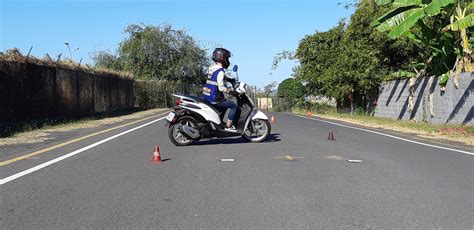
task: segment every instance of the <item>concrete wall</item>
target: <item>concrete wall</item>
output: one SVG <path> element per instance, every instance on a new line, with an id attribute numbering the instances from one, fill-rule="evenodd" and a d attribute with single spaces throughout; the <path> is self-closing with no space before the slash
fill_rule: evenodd
<path id="1" fill-rule="evenodd" d="M 133 87 L 133 80 L 118 78 L 117 76 L 105 75 L 95 75 L 78 71 L 38 65 L 26 63 L 0 61 L 0 122 L 11 122 L 28 120 L 33 119 L 78 117 L 119 109 L 133 108 L 134 104 Z"/>
<path id="2" fill-rule="evenodd" d="M 435 124 L 461 124 L 474 125 L 473 117 L 474 115 L 474 97 L 473 93 L 474 87 L 474 73 L 463 73 L 458 76 L 458 88 L 455 87 L 453 80 L 449 80 L 444 93 L 442 92 L 438 83 L 438 77 L 427 77 L 414 80 L 413 89 L 413 105 L 410 110 L 409 95 L 410 83 L 408 79 L 402 80 L 395 80 L 384 84 L 381 89 L 375 112 L 375 116 L 404 120 L 409 120 L 424 121 Z M 432 96 L 432 101 L 429 97 Z"/>

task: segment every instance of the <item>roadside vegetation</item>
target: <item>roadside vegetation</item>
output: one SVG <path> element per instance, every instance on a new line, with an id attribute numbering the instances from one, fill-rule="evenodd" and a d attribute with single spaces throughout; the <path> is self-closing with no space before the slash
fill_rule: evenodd
<path id="1" fill-rule="evenodd" d="M 43 66 L 63 68 L 62 69 L 74 70 L 92 74 L 101 75 L 108 75 L 128 79 L 132 79 L 133 77 L 131 73 L 126 71 L 116 70 L 99 66 L 92 67 L 87 64 L 81 64 L 81 63 L 69 58 L 62 59 L 62 55 L 60 54 L 56 57 L 52 57 L 47 53 L 43 58 L 39 58 L 31 55 L 29 53 L 26 55 L 22 53 L 18 48 L 8 49 L 5 53 L 0 52 L 0 60 L 3 61 L 23 63 L 29 63 Z"/>
<path id="2" fill-rule="evenodd" d="M 352 114 L 358 109 L 369 110 L 366 105 L 376 99 L 378 95 L 380 86 L 384 81 L 405 78 L 415 78 L 429 76 L 440 76 L 438 84 L 444 87 L 449 79 L 456 82 L 457 73 L 473 71 L 473 57 L 472 49 L 474 42 L 473 34 L 474 18 L 474 2 L 463 0 L 431 0 L 427 1 L 411 0 L 361 0 L 346 7 L 355 7 L 355 12 L 348 21 L 343 20 L 327 31 L 318 31 L 313 34 L 303 37 L 295 51 L 283 51 L 275 56 L 272 70 L 276 69 L 281 61 L 287 59 L 296 60 L 300 63 L 294 70 L 292 79 L 303 84 L 304 88 L 294 87 L 295 93 L 285 93 L 278 96 L 294 100 L 300 100 L 293 95 L 299 95 L 301 90 L 306 95 L 316 95 L 335 99 L 338 111 L 343 112 L 347 107 Z"/>
<path id="3" fill-rule="evenodd" d="M 209 58 L 207 57 L 206 50 L 200 46 L 198 41 L 189 35 L 183 30 L 177 30 L 166 24 L 160 26 L 131 24 L 123 31 L 126 35 L 125 39 L 118 45 L 116 52 L 96 51 L 93 57 L 95 67 L 109 69 L 121 72 L 129 72 L 133 74 L 135 82 L 134 86 L 135 98 L 135 105 L 144 109 L 172 107 L 175 102 L 170 94 L 179 92 L 187 94 L 196 94 L 205 80 L 207 75 L 204 67 L 209 65 Z"/>
<path id="4" fill-rule="evenodd" d="M 93 57 L 96 67 L 101 67 L 119 71 L 131 72 L 136 80 L 160 80 L 179 81 L 191 83 L 202 83 L 206 77 L 206 73 L 203 67 L 209 65 L 209 60 L 205 51 L 192 36 L 187 35 L 186 31 L 173 29 L 170 25 L 165 25 L 159 26 L 130 24 L 124 31 L 126 35 L 125 39 L 119 44 L 115 53 L 103 51 L 97 51 Z"/>
<path id="5" fill-rule="evenodd" d="M 473 144 L 473 127 L 458 125 L 433 125 L 422 122 L 404 121 L 373 117 L 374 103 L 378 96 L 380 87 L 383 82 L 398 79 L 415 78 L 440 75 L 438 83 L 442 89 L 451 80 L 456 86 L 458 74 L 462 72 L 473 72 L 474 66 L 472 49 L 474 45 L 474 2 L 467 0 L 361 0 L 345 6 L 355 8 L 355 12 L 348 21 L 343 20 L 327 31 L 318 31 L 301 39 L 298 48 L 294 51 L 283 51 L 275 56 L 272 69 L 275 70 L 283 60 L 295 60 L 300 63 L 294 70 L 293 76 L 283 81 L 278 87 L 278 96 L 276 100 L 276 110 L 297 112 L 305 115 L 309 112 L 328 118 L 336 119 L 378 127 L 382 126 L 393 130 L 415 132 L 453 140 L 465 139 L 464 143 Z M 335 108 L 323 103 L 310 103 L 302 95 L 311 95 L 334 100 Z"/>

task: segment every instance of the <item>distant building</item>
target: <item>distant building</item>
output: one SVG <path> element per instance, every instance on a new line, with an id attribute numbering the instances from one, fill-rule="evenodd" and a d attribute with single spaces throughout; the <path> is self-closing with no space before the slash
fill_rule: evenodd
<path id="1" fill-rule="evenodd" d="M 273 98 L 269 97 L 259 97 L 257 102 L 259 109 L 265 110 L 269 110 L 273 109 Z"/>

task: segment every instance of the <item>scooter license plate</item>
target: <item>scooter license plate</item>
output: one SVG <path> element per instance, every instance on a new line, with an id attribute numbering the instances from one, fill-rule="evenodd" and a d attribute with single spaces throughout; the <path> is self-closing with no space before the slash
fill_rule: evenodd
<path id="1" fill-rule="evenodd" d="M 169 121 L 169 122 L 173 122 L 172 121 L 176 115 L 174 112 L 170 112 L 166 117 L 165 119 Z"/>

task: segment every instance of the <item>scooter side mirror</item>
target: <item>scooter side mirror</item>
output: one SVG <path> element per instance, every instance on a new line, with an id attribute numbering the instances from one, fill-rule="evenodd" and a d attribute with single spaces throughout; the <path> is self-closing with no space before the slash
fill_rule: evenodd
<path id="1" fill-rule="evenodd" d="M 238 70 L 238 65 L 234 65 L 233 68 L 233 72 L 237 72 Z"/>

